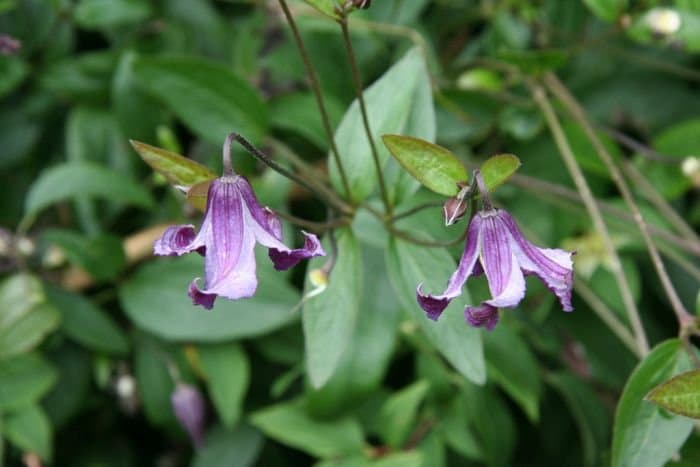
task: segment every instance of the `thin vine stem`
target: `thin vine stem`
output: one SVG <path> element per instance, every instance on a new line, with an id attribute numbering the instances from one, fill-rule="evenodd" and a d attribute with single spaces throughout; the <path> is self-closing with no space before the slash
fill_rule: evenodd
<path id="1" fill-rule="evenodd" d="M 583 129 L 598 155 L 607 168 L 613 181 L 617 187 L 627 205 L 632 212 L 634 220 L 641 234 L 654 266 L 681 328 L 687 324 L 689 314 L 686 310 L 668 274 L 658 251 L 650 236 L 648 226 L 626 182 L 619 169 L 589 122 L 584 110 L 575 98 L 554 74 L 548 72 L 544 78 L 546 85 L 565 107 L 572 117 Z"/>
<path id="2" fill-rule="evenodd" d="M 313 184 L 286 169 L 275 162 L 253 145 L 246 138 L 236 133 L 232 133 L 228 136 L 239 143 L 250 154 L 274 170 L 304 187 L 316 195 L 341 212 L 348 213 L 346 205 L 331 192 L 321 192 L 315 188 Z"/>
<path id="3" fill-rule="evenodd" d="M 304 219 L 282 212 L 275 210 L 275 214 L 279 217 L 299 226 L 307 229 L 314 233 L 322 233 L 335 228 L 349 225 L 350 219 L 345 217 L 334 219 L 324 222 L 317 222 Z"/>
<path id="4" fill-rule="evenodd" d="M 649 346 L 638 309 L 633 298 L 630 286 L 623 271 L 620 259 L 594 197 L 572 150 L 555 112 L 543 88 L 529 80 L 525 82 L 530 89 L 535 101 L 544 115 L 560 154 L 573 180 L 597 231 L 601 235 L 606 252 L 611 260 L 612 271 L 619 288 L 628 318 L 633 328 L 638 349 L 643 356 L 649 352 Z"/>
<path id="5" fill-rule="evenodd" d="M 358 101 L 361 113 L 363 124 L 369 145 L 376 172 L 381 196 L 387 213 L 391 213 L 392 208 L 382 170 L 377 149 L 371 129 L 365 102 L 359 69 L 349 33 L 348 22 L 346 16 L 342 16 L 339 22 L 341 28 L 344 44 L 348 57 L 351 69 L 356 96 Z"/>
<path id="6" fill-rule="evenodd" d="M 445 201 L 431 201 L 429 202 L 423 203 L 414 207 L 401 212 L 401 213 L 396 214 L 391 217 L 391 222 L 395 222 L 401 219 L 408 217 L 421 211 L 427 209 L 437 207 L 442 207 Z"/>
<path id="7" fill-rule="evenodd" d="M 413 244 L 433 248 L 442 248 L 454 246 L 464 241 L 466 237 L 467 233 L 466 229 L 458 238 L 447 241 L 438 241 L 426 240 L 414 237 L 406 232 L 395 227 L 391 223 L 385 224 L 388 231 L 398 238 Z"/>
<path id="8" fill-rule="evenodd" d="M 315 70 L 312 64 L 294 19 L 285 0 L 278 0 L 287 21 L 291 28 L 296 45 L 300 53 L 320 113 L 323 124 L 335 162 L 336 163 L 346 197 L 350 198 L 350 186 L 348 180 L 334 137 L 333 131 Z"/>

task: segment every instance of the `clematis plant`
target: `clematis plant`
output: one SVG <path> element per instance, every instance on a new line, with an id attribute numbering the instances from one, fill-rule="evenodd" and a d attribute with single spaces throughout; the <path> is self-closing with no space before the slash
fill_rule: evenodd
<path id="1" fill-rule="evenodd" d="M 572 253 L 559 249 L 546 249 L 535 246 L 524 237 L 513 217 L 504 210 L 495 208 L 491 205 L 487 188 L 479 171 L 475 171 L 474 177 L 482 199 L 483 209 L 474 214 L 468 226 L 466 244 L 457 269 L 452 275 L 444 292 L 438 295 L 425 294 L 420 283 L 417 288 L 417 301 L 431 319 L 436 321 L 452 300 L 461 294 L 462 287 L 470 276 L 485 273 L 492 297 L 477 306 L 468 306 L 465 310 L 465 318 L 471 326 L 493 329 L 499 321 L 498 309 L 518 306 L 525 294 L 525 275 L 535 274 L 557 296 L 564 311 L 572 311 L 571 298 L 573 279 Z M 447 226 L 455 222 L 455 201 L 449 200 L 444 211 Z M 464 188 L 457 197 L 460 206 L 467 192 Z"/>
<path id="2" fill-rule="evenodd" d="M 205 256 L 205 278 L 203 287 L 199 286 L 199 278 L 195 278 L 189 286 L 188 293 L 194 304 L 211 310 L 216 298 L 220 296 L 233 300 L 252 296 L 257 288 L 256 265 L 254 249 L 256 241 L 269 249 L 269 256 L 277 270 L 287 270 L 303 259 L 326 255 L 316 235 L 302 231 L 305 237 L 304 247 L 292 250 L 282 242 L 282 227 L 279 219 L 271 209 L 260 205 L 248 181 L 242 176 L 234 172 L 230 158 L 230 147 L 237 134 L 231 134 L 226 139 L 223 150 L 224 172 L 223 176 L 212 181 L 208 191 L 206 208 L 200 231 L 196 233 L 193 225 L 178 225 L 169 227 L 154 245 L 154 254 L 166 256 L 181 255 L 195 251 Z"/>

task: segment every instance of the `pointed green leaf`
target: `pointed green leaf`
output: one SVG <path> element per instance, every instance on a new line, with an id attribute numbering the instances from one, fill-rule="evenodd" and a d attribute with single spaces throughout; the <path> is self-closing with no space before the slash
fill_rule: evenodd
<path id="1" fill-rule="evenodd" d="M 427 122 L 431 130 L 434 124 L 434 113 L 430 97 L 429 76 L 423 55 L 417 47 L 407 52 L 401 60 L 395 64 L 364 92 L 368 117 L 378 155 L 379 164 L 386 172 L 390 167 L 386 167 L 390 152 L 379 143 L 380 136 L 389 133 L 402 133 L 416 126 L 417 121 L 423 121 L 424 115 L 428 116 Z M 372 153 L 365 130 L 358 102 L 355 100 L 348 109 L 335 133 L 334 139 L 339 149 L 340 157 L 348 179 L 353 200 L 360 201 L 368 197 L 377 188 L 377 175 Z M 337 191 L 344 193 L 336 161 L 331 157 L 329 163 L 329 172 L 331 180 Z M 421 112 L 413 113 L 415 108 L 420 108 Z"/>
<path id="2" fill-rule="evenodd" d="M 308 415 L 299 401 L 267 407 L 251 415 L 251 423 L 262 431 L 268 436 L 282 443 L 302 450 L 317 457 L 325 458 L 360 453 L 364 446 L 364 437 L 359 423 L 353 417 L 338 418 L 327 421 L 315 420 Z"/>
<path id="3" fill-rule="evenodd" d="M 358 244 L 352 231 L 346 230 L 337 231 L 338 259 L 329 277 L 327 288 L 321 293 L 311 298 L 305 303 L 302 314 L 302 319 L 305 338 L 307 371 L 313 386 L 317 388 L 323 386 L 333 374 L 341 362 L 341 357 L 348 346 L 353 334 L 358 313 L 361 294 L 362 262 Z M 325 262 L 327 258 L 317 258 L 309 263 L 309 271 L 318 268 Z M 308 279 L 304 294 L 308 293 L 315 288 Z"/>
<path id="4" fill-rule="evenodd" d="M 669 414 L 656 406 L 644 400 L 644 396 L 654 387 L 672 376 L 690 368 L 691 364 L 679 339 L 670 339 L 656 346 L 637 367 L 629 378 L 617 407 L 614 425 L 612 463 L 613 467 L 655 467 L 664 465 L 678 450 L 692 430 L 693 424 L 691 419 Z"/>
<path id="5" fill-rule="evenodd" d="M 517 171 L 521 164 L 520 160 L 515 156 L 511 154 L 500 154 L 491 157 L 484 162 L 480 169 L 481 174 L 488 189 L 492 191 L 506 181 Z"/>
<path id="6" fill-rule="evenodd" d="M 397 161 L 415 178 L 430 190 L 446 196 L 455 196 L 459 190 L 458 183 L 467 182 L 469 177 L 464 166 L 452 152 L 442 147 L 414 137 L 397 135 L 383 135 L 382 138 L 387 148 Z"/>
<path id="7" fill-rule="evenodd" d="M 260 432 L 247 425 L 240 425 L 232 429 L 226 429 L 220 426 L 208 431 L 206 437 L 204 447 L 197 450 L 192 466 L 197 467 L 246 467 L 254 465 L 263 447 L 264 438 Z"/>
<path id="8" fill-rule="evenodd" d="M 265 104 L 256 91 L 243 79 L 230 70 L 227 66 L 207 59 L 188 57 L 139 57 L 134 63 L 134 71 L 139 82 L 146 90 L 160 99 L 188 126 L 196 133 L 210 142 L 219 145 L 231 131 L 235 131 L 254 141 L 258 140 L 264 134 L 267 124 L 267 110 Z"/>
<path id="9" fill-rule="evenodd" d="M 692 418 L 700 418 L 700 370 L 694 370 L 679 375 L 654 388 L 646 397 L 647 400 L 651 401 L 672 412 Z"/>
<path id="10" fill-rule="evenodd" d="M 202 345 L 197 348 L 199 358 L 207 380 L 207 387 L 220 418 L 224 425 L 228 427 L 233 427 L 241 416 L 243 399 L 248 387 L 250 376 L 250 367 L 246 353 L 238 343 L 227 343 L 215 345 Z"/>
<path id="11" fill-rule="evenodd" d="M 153 205 L 153 199 L 147 190 L 126 176 L 115 171 L 92 163 L 69 163 L 56 166 L 44 171 L 32 185 L 26 198 L 25 209 L 27 215 L 32 215 L 54 203 L 83 196 L 98 197 L 112 201 L 136 205 L 140 207 L 149 208 Z"/>
<path id="12" fill-rule="evenodd" d="M 47 291 L 48 300 L 53 304 L 62 316 L 62 329 L 70 338 L 88 348 L 96 351 L 124 355 L 129 351 L 129 342 L 121 329 L 109 316 L 106 312 L 82 296 L 65 291 L 56 287 L 49 287 Z"/>
<path id="13" fill-rule="evenodd" d="M 628 0 L 583 0 L 583 2 L 595 15 L 604 20 L 611 22 L 617 19 L 625 10 L 627 6 Z"/>
<path id="14" fill-rule="evenodd" d="M 9 326 L 4 328 L 0 329 L 0 359 L 6 358 L 26 352 L 32 349 L 41 343 L 45 336 L 55 329 L 58 325 L 60 320 L 60 315 L 53 306 L 47 303 L 42 303 L 33 307 L 29 312 Z"/>
<path id="15" fill-rule="evenodd" d="M 48 391 L 56 380 L 56 373 L 46 360 L 34 353 L 31 353 L 0 361 L 0 412 L 4 412 L 34 403 Z"/>
<path id="16" fill-rule="evenodd" d="M 480 331 L 466 324 L 462 311 L 468 299 L 466 291 L 450 305 L 436 322 L 429 319 L 416 301 L 416 286 L 423 281 L 426 291 L 438 291 L 443 289 L 449 278 L 456 268 L 455 261 L 445 249 L 427 248 L 408 243 L 399 239 L 392 239 L 386 253 L 386 262 L 390 280 L 399 299 L 414 321 L 425 334 L 429 340 L 457 370 L 474 383 L 483 384 L 486 379 L 486 372 Z"/>
<path id="17" fill-rule="evenodd" d="M 308 4 L 312 6 L 319 11 L 324 14 L 336 20 L 340 19 L 340 15 L 338 14 L 334 4 L 334 0 L 303 0 Z"/>
<path id="18" fill-rule="evenodd" d="M 49 420 L 41 408 L 35 405 L 29 405 L 16 412 L 12 412 L 5 418 L 3 430 L 4 434 L 9 441 L 24 452 L 36 453 L 45 461 L 50 461 L 52 454 L 52 429 Z"/>
<path id="19" fill-rule="evenodd" d="M 384 441 L 391 446 L 395 448 L 400 447 L 414 428 L 415 419 L 420 405 L 429 389 L 429 385 L 427 381 L 418 381 L 394 394 L 385 402 L 380 411 L 379 418 L 379 427 Z"/>
<path id="20" fill-rule="evenodd" d="M 171 185 L 177 185 L 189 187 L 197 183 L 216 178 L 215 174 L 205 166 L 173 152 L 137 141 L 131 140 L 131 144 L 143 160 L 154 170 L 165 177 Z"/>

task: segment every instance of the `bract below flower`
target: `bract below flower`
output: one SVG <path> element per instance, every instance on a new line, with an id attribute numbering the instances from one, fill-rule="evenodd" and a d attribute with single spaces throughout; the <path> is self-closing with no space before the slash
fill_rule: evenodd
<path id="1" fill-rule="evenodd" d="M 572 311 L 571 296 L 573 282 L 572 253 L 559 249 L 545 249 L 537 247 L 525 239 L 513 218 L 506 211 L 497 209 L 489 209 L 476 213 L 469 224 L 465 248 L 457 269 L 450 279 L 446 290 L 440 295 L 423 294 L 421 283 L 417 289 L 417 300 L 430 319 L 437 320 L 452 299 L 460 295 L 463 285 L 470 276 L 485 272 L 492 298 L 483 302 L 478 306 L 470 306 L 465 309 L 465 318 L 472 326 L 493 329 L 498 321 L 498 308 L 517 306 L 523 298 L 525 293 L 524 275 L 535 274 L 558 298 L 564 311 Z"/>
<path id="2" fill-rule="evenodd" d="M 253 295 L 257 287 L 254 247 L 257 242 L 269 248 L 269 256 L 277 270 L 289 269 L 303 259 L 326 255 L 316 235 L 304 232 L 305 243 L 303 248 L 289 249 L 282 241 L 282 229 L 280 221 L 271 210 L 260 205 L 250 185 L 244 177 L 234 174 L 228 174 L 212 182 L 208 192 L 206 210 L 200 230 L 196 234 L 193 225 L 179 225 L 168 228 L 160 239 L 154 243 L 155 255 L 181 255 L 195 251 L 205 256 L 205 277 L 203 289 L 198 284 L 199 278 L 195 278 L 190 285 L 188 293 L 195 305 L 200 305 L 207 309 L 211 309 L 217 296 L 233 299 L 245 298 Z"/>

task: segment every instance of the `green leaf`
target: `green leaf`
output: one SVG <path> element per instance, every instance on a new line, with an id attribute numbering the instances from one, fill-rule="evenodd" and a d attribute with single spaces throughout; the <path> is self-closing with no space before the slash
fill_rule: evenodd
<path id="1" fill-rule="evenodd" d="M 391 133 L 403 133 L 413 120 L 422 117 L 411 112 L 416 104 L 421 105 L 421 109 L 432 114 L 432 104 L 425 108 L 424 90 L 426 83 L 429 89 L 429 78 L 425 62 L 419 48 L 414 48 L 405 54 L 403 58 L 393 66 L 364 92 L 370 126 L 377 149 L 380 166 L 384 167 L 389 157 L 388 151 L 379 144 L 380 135 Z M 335 142 L 339 149 L 341 160 L 349 181 L 352 200 L 361 201 L 371 194 L 377 186 L 377 175 L 370 147 L 364 127 L 361 112 L 356 99 L 346 112 L 335 134 Z M 337 191 L 344 192 L 335 159 L 331 156 L 329 170 L 331 180 Z"/>
<path id="2" fill-rule="evenodd" d="M 690 368 L 691 364 L 680 341 L 676 339 L 670 339 L 656 346 L 637 367 L 629 378 L 617 407 L 613 437 L 612 466 L 617 467 L 654 467 L 664 465 L 683 444 L 693 427 L 693 420 L 665 413 L 657 407 L 644 400 L 644 396 L 655 386 L 665 381 L 670 377 Z"/>
<path id="3" fill-rule="evenodd" d="M 150 5 L 146 2 L 138 0 L 82 0 L 76 5 L 73 15 L 76 23 L 84 29 L 97 29 L 110 28 L 137 23 L 146 19 L 151 13 Z"/>
<path id="4" fill-rule="evenodd" d="M 628 0 L 583 0 L 586 5 L 595 15 L 604 20 L 610 22 L 614 21 L 624 12 L 627 7 Z"/>
<path id="5" fill-rule="evenodd" d="M 246 353 L 239 344 L 233 343 L 214 345 L 204 345 L 197 348 L 200 362 L 206 376 L 208 389 L 221 420 L 226 427 L 233 427 L 240 417 L 244 397 L 248 387 L 250 376 L 250 368 Z"/>
<path id="6" fill-rule="evenodd" d="M 462 311 L 467 300 L 466 291 L 448 307 L 437 322 L 429 320 L 415 300 L 416 288 L 419 283 L 424 282 L 424 290 L 431 291 L 442 290 L 456 267 L 454 259 L 444 249 L 426 248 L 408 243 L 394 238 L 390 242 L 386 255 L 386 261 L 389 277 L 396 293 L 413 320 L 426 335 L 430 341 L 457 370 L 476 384 L 483 384 L 487 378 L 483 354 L 481 335 L 477 329 L 471 327 L 465 322 Z"/>
<path id="7" fill-rule="evenodd" d="M 233 301 L 218 299 L 212 312 L 205 312 L 199 307 L 195 307 L 187 295 L 188 284 L 195 278 L 203 276 L 203 260 L 195 255 L 183 257 L 157 260 L 143 266 L 120 289 L 120 300 L 126 313 L 137 326 L 153 334 L 172 341 L 186 341 L 215 342 L 261 335 L 281 327 L 298 317 L 290 311 L 300 299 L 298 293 L 285 281 L 284 276 L 273 270 L 269 259 L 258 255 L 257 266 L 259 285 L 255 296 L 249 299 Z"/>
<path id="8" fill-rule="evenodd" d="M 39 345 L 46 335 L 55 329 L 58 325 L 61 317 L 52 305 L 46 303 L 42 303 L 35 306 L 25 315 L 7 327 L 0 328 L 0 359 L 11 357 L 28 351 Z"/>
<path id="9" fill-rule="evenodd" d="M 84 409 L 90 406 L 85 404 L 94 389 L 93 382 L 97 378 L 94 372 L 98 372 L 99 364 L 105 362 L 100 360 L 96 362 L 88 352 L 69 343 L 56 349 L 52 349 L 50 357 L 52 363 L 57 369 L 58 379 L 49 392 L 42 400 L 42 405 L 55 429 L 59 430 L 69 422 Z"/>
<path id="10" fill-rule="evenodd" d="M 348 406 L 355 403 L 376 392 L 382 381 L 395 346 L 399 321 L 401 317 L 399 304 L 387 276 L 381 250 L 367 247 L 361 243 L 363 272 L 363 284 L 359 312 L 349 345 L 341 357 L 340 364 L 328 382 L 320 389 L 307 392 L 307 401 L 309 413 L 327 418 L 346 411 Z"/>
<path id="11" fill-rule="evenodd" d="M 271 406 L 256 412 L 251 417 L 251 422 L 268 436 L 282 443 L 302 450 L 312 455 L 322 458 L 326 458 L 359 453 L 364 449 L 364 439 L 360 425 L 353 417 L 337 418 L 330 421 L 322 421 L 311 418 L 305 411 L 301 403 L 297 401 Z"/>
<path id="12" fill-rule="evenodd" d="M 484 349 L 489 380 L 493 380 L 503 388 L 522 408 L 530 420 L 535 424 L 539 418 L 539 403 L 542 391 L 542 385 L 537 361 L 525 342 L 507 326 L 503 325 L 492 332 L 484 333 Z"/>
<path id="13" fill-rule="evenodd" d="M 383 135 L 382 138 L 387 148 L 400 164 L 415 178 L 430 190 L 446 196 L 455 196 L 459 190 L 458 183 L 468 182 L 468 175 L 464 166 L 452 152 L 442 147 L 414 137 L 395 135 Z"/>
<path id="14" fill-rule="evenodd" d="M 491 157 L 484 162 L 480 169 L 481 174 L 488 189 L 492 191 L 506 181 L 517 171 L 521 164 L 520 160 L 515 156 L 511 154 L 500 154 Z"/>
<path id="15" fill-rule="evenodd" d="M 56 379 L 56 374 L 53 368 L 38 354 L 31 353 L 0 361 L 0 412 L 10 411 L 34 403 L 50 390 Z"/>
<path id="16" fill-rule="evenodd" d="M 62 319 L 62 329 L 70 338 L 88 348 L 96 351 L 123 355 L 129 352 L 129 342 L 119 326 L 108 316 L 106 312 L 82 296 L 65 291 L 55 287 L 49 287 L 47 291 L 47 297 L 50 303 L 54 305 L 61 315 Z"/>
<path id="17" fill-rule="evenodd" d="M 428 381 L 418 381 L 392 395 L 384 404 L 381 409 L 379 416 L 379 427 L 384 441 L 392 447 L 397 448 L 401 446 L 414 428 L 415 421 L 419 407 L 426 395 L 429 388 Z"/>
<path id="18" fill-rule="evenodd" d="M 312 384 L 316 389 L 323 386 L 331 377 L 341 362 L 341 357 L 348 347 L 355 328 L 360 304 L 362 270 L 361 253 L 354 235 L 350 229 L 337 231 L 338 259 L 328 279 L 328 287 L 320 294 L 307 300 L 303 308 L 302 317 L 306 349 L 306 368 Z M 327 258 L 317 258 L 309 263 L 309 271 L 318 268 L 325 262 Z M 307 279 L 305 295 L 314 289 L 313 284 Z"/>
<path id="19" fill-rule="evenodd" d="M 136 349 L 135 364 L 135 372 L 140 398 L 145 414 L 150 422 L 155 425 L 164 426 L 172 424 L 175 420 L 171 405 L 171 395 L 174 389 L 174 384 L 167 368 L 166 360 L 169 356 L 164 349 L 160 347 L 154 339 L 145 336 L 140 342 Z"/>
<path id="20" fill-rule="evenodd" d="M 154 170 L 165 177 L 171 185 L 177 185 L 189 187 L 198 183 L 216 178 L 216 174 L 204 166 L 192 160 L 170 151 L 140 142 L 131 140 L 131 144 L 145 162 Z"/>
<path id="21" fill-rule="evenodd" d="M 604 464 L 605 452 L 609 444 L 610 416 L 599 395 L 584 381 L 568 373 L 559 372 L 550 374 L 547 378 L 547 382 L 560 392 L 577 424 L 580 433 L 583 451 L 583 466 L 594 467 Z"/>
<path id="22" fill-rule="evenodd" d="M 199 58 L 189 57 L 139 57 L 134 64 L 134 70 L 139 82 L 146 90 L 159 98 L 189 127 L 200 136 L 214 144 L 223 144 L 225 138 L 230 132 L 234 131 L 253 141 L 259 140 L 265 132 L 267 125 L 267 113 L 265 105 L 256 91 L 244 80 L 235 74 L 227 67 L 219 63 Z"/>
<path id="23" fill-rule="evenodd" d="M 35 453 L 41 457 L 44 461 L 49 462 L 52 455 L 52 429 L 49 420 L 43 411 L 37 406 L 33 405 L 29 405 L 19 411 L 8 414 L 4 421 L 3 433 L 8 440 L 22 451 L 27 452 Z"/>
<path id="24" fill-rule="evenodd" d="M 340 15 L 337 13 L 334 0 L 303 0 L 308 4 L 312 6 L 320 12 L 328 16 L 333 19 L 338 20 L 340 19 Z"/>
<path id="25" fill-rule="evenodd" d="M 29 73 L 29 68 L 25 62 L 20 58 L 15 56 L 10 56 L 0 55 L 0 98 L 4 98 L 18 87 Z"/>
<path id="26" fill-rule="evenodd" d="M 656 387 L 647 395 L 645 399 L 655 403 L 660 406 L 674 413 L 693 418 L 700 418 L 700 370 L 693 370 L 676 376 Z"/>
<path id="27" fill-rule="evenodd" d="M 45 300 L 44 292 L 41 283 L 37 277 L 29 274 L 20 273 L 11 276 L 5 279 L 0 285 L 0 331 L 11 325 L 31 311 L 35 306 L 41 303 Z"/>
<path id="28" fill-rule="evenodd" d="M 50 229 L 43 233 L 42 238 L 50 243 L 57 245 L 71 262 L 84 270 L 97 281 L 108 281 L 117 278 L 126 264 L 126 258 L 121 239 L 112 235 L 101 235 L 93 237 L 88 237 L 72 231 L 60 229 Z"/>
<path id="29" fill-rule="evenodd" d="M 197 450 L 192 467 L 246 467 L 254 465 L 262 449 L 264 439 L 258 431 L 246 425 L 240 425 L 232 429 L 217 427 L 211 430 L 207 434 L 204 447 Z"/>
<path id="30" fill-rule="evenodd" d="M 57 202 L 84 196 L 105 198 L 111 201 L 126 203 L 145 208 L 153 207 L 153 200 L 148 191 L 125 175 L 98 165 L 87 163 L 70 163 L 58 165 L 44 171 L 32 185 L 26 199 L 25 208 L 27 215 L 33 215 L 50 205 Z"/>

